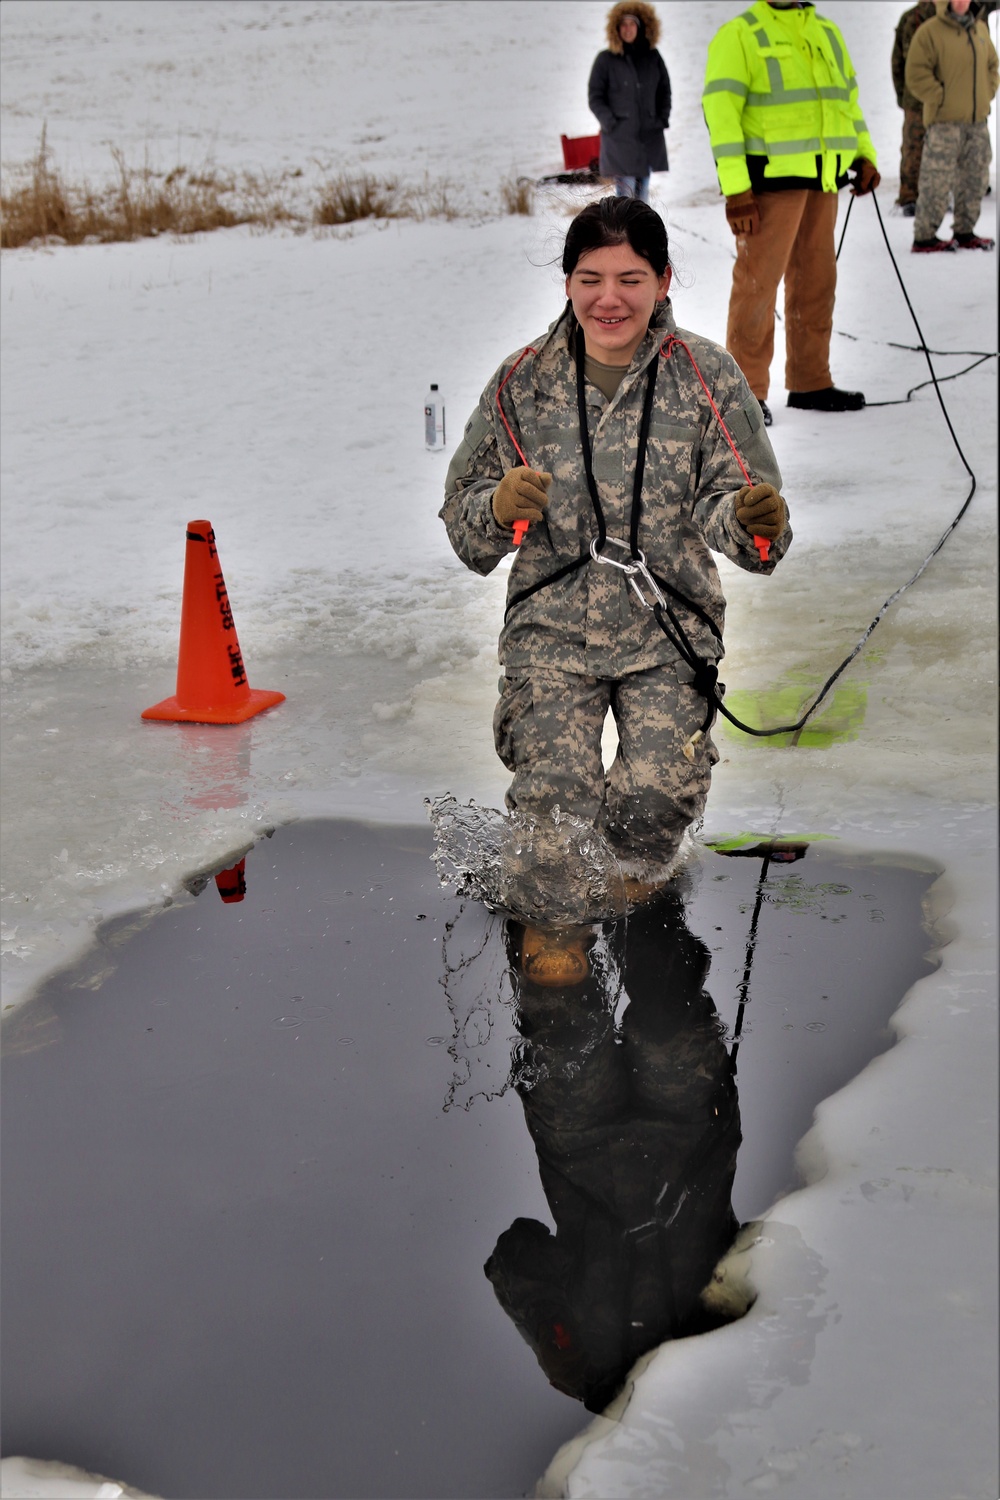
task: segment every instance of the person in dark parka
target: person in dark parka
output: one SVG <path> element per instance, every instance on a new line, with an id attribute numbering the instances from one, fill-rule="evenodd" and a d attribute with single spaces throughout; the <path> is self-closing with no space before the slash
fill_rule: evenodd
<path id="1" fill-rule="evenodd" d="M 614 179 L 618 196 L 635 196 L 648 202 L 650 173 L 669 169 L 664 132 L 670 123 L 671 87 L 666 65 L 656 48 L 661 26 L 652 5 L 622 1 L 613 6 L 607 17 L 607 49 L 598 54 L 591 72 L 588 91 L 589 107 L 601 124 L 600 175 Z"/>

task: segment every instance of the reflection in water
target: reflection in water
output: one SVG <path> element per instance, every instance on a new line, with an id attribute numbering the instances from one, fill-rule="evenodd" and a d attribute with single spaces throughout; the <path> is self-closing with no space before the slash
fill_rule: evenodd
<path id="1" fill-rule="evenodd" d="M 518 1218 L 500 1238 L 485 1268 L 501 1304 L 526 1339 L 553 1385 L 599 1412 L 615 1397 L 637 1357 L 665 1340 L 710 1330 L 744 1313 L 746 1297 L 730 1300 L 712 1275 L 739 1230 L 730 1199 L 741 1135 L 734 1063 L 724 1042 L 724 1028 L 704 984 L 710 961 L 708 950 L 687 928 L 681 894 L 672 887 L 651 905 L 594 936 L 587 980 L 567 988 L 540 987 L 524 977 L 520 960 L 523 928 L 511 921 L 506 926 L 520 1041 L 515 1044 L 511 1077 L 522 1101 L 556 1232 L 533 1219 Z"/>
<path id="2" fill-rule="evenodd" d="M 187 723 L 176 727 L 185 787 L 183 801 L 186 808 L 200 811 L 238 808 L 246 803 L 250 784 L 251 756 L 254 729 L 252 724 L 224 725 Z"/>
<path id="3" fill-rule="evenodd" d="M 409 828 L 306 820 L 254 845 L 240 907 L 222 902 L 210 868 L 189 884 L 205 898 L 105 922 L 91 953 L 16 1014 L 4 1048 L 3 1364 L 18 1374 L 3 1385 L 6 1452 L 74 1452 L 75 1461 L 129 1475 L 160 1495 L 524 1495 L 558 1444 L 577 1434 L 582 1409 L 539 1379 L 480 1268 L 487 1259 L 503 1304 L 561 1388 L 599 1407 L 625 1379 L 636 1352 L 744 1310 L 718 1301 L 732 1283 L 732 1254 L 703 1291 L 740 1218 L 748 1221 L 796 1182 L 791 1156 L 816 1107 L 889 1046 L 888 1021 L 907 987 L 928 972 L 919 902 L 935 872 L 820 846 L 796 863 L 796 846 L 755 845 L 744 858 L 703 849 L 683 885 L 631 918 L 589 930 L 587 982 L 561 990 L 524 981 L 519 930 L 480 905 L 441 894 L 429 866 L 430 839 Z M 713 1401 L 655 1419 L 676 1444 L 677 1472 L 661 1454 L 645 1492 L 686 1495 L 696 1471 L 704 1494 L 728 1490 L 718 1413 L 766 1432 L 777 1393 L 809 1379 L 816 1337 L 843 1312 L 823 1285 L 824 1266 L 794 1232 L 770 1219 L 763 1229 L 767 1315 L 732 1332 L 753 1344 L 754 1379 L 712 1360 Z M 739 1060 L 741 1149 L 730 1051 L 747 996 Z M 697 1339 L 681 1361 L 700 1380 Z M 442 1025 L 441 980 L 453 1023 Z"/>
<path id="4" fill-rule="evenodd" d="M 233 866 L 218 872 L 215 876 L 215 883 L 223 903 L 232 904 L 242 902 L 245 898 L 247 891 L 245 869 L 246 855 Z"/>
<path id="5" fill-rule="evenodd" d="M 731 1056 L 734 1072 L 745 1010 L 750 997 L 750 984 L 758 937 L 758 929 L 769 868 L 772 863 L 782 865 L 794 863 L 806 856 L 809 846 L 807 841 L 774 840 L 752 846 L 719 850 L 727 857 L 762 858 L 761 868 L 746 946 L 743 976 L 739 989 L 739 1006 L 735 1031 L 737 1038 L 732 1049 Z"/>
<path id="6" fill-rule="evenodd" d="M 245 805 L 249 795 L 253 726 L 247 722 L 232 725 L 189 723 L 175 725 L 185 783 L 182 801 L 185 809 L 200 811 L 232 810 Z M 221 901 L 226 905 L 242 903 L 247 894 L 245 856 L 213 876 Z M 192 894 L 198 894 L 207 884 L 209 876 L 203 873 L 184 882 Z"/>

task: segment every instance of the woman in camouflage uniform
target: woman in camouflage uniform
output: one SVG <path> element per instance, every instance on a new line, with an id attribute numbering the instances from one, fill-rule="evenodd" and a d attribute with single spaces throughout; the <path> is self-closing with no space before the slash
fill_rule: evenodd
<path id="1" fill-rule="evenodd" d="M 717 753 L 707 732 L 712 715 L 703 691 L 723 653 L 724 600 L 712 550 L 751 572 L 770 575 L 792 539 L 777 466 L 757 402 L 731 356 L 714 342 L 677 330 L 668 296 L 671 277 L 666 230 L 658 214 L 638 199 L 608 197 L 584 209 L 569 227 L 563 257 L 568 303 L 544 336 L 504 361 L 485 389 L 449 467 L 442 515 L 454 551 L 469 568 L 486 575 L 515 551 L 514 522 L 530 522 L 510 573 L 507 613 L 498 648 L 504 672 L 494 723 L 496 749 L 513 776 L 507 806 L 545 818 L 557 807 L 600 827 L 624 858 L 669 867 L 687 827 L 701 818 Z M 618 566 L 642 555 L 667 596 L 682 633 L 668 635 Z M 605 772 L 600 738 L 608 711 L 616 720 L 620 749 Z M 754 483 L 749 486 L 717 415 L 723 418 Z M 770 560 L 758 554 L 753 535 L 771 540 Z"/>

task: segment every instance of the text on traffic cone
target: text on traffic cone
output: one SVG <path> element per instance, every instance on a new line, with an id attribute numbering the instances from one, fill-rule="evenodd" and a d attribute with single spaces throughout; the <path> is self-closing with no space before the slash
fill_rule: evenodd
<path id="1" fill-rule="evenodd" d="M 229 724 L 242 722 L 285 698 L 282 692 L 250 689 L 215 543 L 215 533 L 208 520 L 195 520 L 187 525 L 185 563 L 176 694 L 143 711 L 142 719 Z"/>

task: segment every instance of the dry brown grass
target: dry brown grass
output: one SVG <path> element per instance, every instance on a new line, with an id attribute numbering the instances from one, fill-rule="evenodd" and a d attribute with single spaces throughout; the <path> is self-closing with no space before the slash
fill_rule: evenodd
<path id="1" fill-rule="evenodd" d="M 504 212 L 509 215 L 532 215 L 534 211 L 535 195 L 535 185 L 532 180 L 523 177 L 515 179 L 507 177 L 502 179 L 500 188 L 501 202 Z"/>
<path id="2" fill-rule="evenodd" d="M 403 184 L 395 179 L 343 172 L 325 179 L 311 205 L 299 183 L 301 169 L 273 177 L 248 173 L 226 174 L 209 163 L 196 170 L 179 165 L 169 172 L 155 171 L 147 161 L 140 167 L 130 165 L 121 149 L 111 148 L 114 175 L 106 184 L 94 189 L 86 180 L 68 184 L 54 162 L 43 128 L 37 152 L 27 164 L 6 169 L 0 192 L 0 248 L 13 248 L 36 244 L 85 244 L 129 241 L 166 234 L 191 235 L 243 224 L 266 230 L 286 223 L 301 231 L 311 224 L 317 228 L 345 226 L 362 220 L 455 219 L 468 212 L 453 182 L 426 177 L 421 184 Z M 532 214 L 535 188 L 529 179 L 503 179 L 500 196 L 505 214 Z"/>
<path id="3" fill-rule="evenodd" d="M 322 187 L 314 215 L 314 223 L 327 226 L 347 224 L 365 219 L 382 219 L 412 217 L 411 195 L 392 179 L 382 180 L 363 173 L 357 176 L 342 174 L 327 180 Z"/>
<path id="4" fill-rule="evenodd" d="M 440 218 L 451 220 L 461 217 L 462 211 L 453 200 L 454 185 L 447 180 L 434 180 L 425 176 L 423 183 L 413 191 L 414 217 L 419 219 Z"/>
<path id="5" fill-rule="evenodd" d="M 245 174 L 237 180 L 207 166 L 194 173 L 181 166 L 164 175 L 146 164 L 132 168 L 119 149 L 111 148 L 116 177 L 105 187 L 95 190 L 86 182 L 68 186 L 53 162 L 43 129 L 38 151 L 27 167 L 14 171 L 15 185 L 0 190 L 0 247 L 12 248 L 38 242 L 72 244 L 126 241 L 168 233 L 187 235 L 248 223 L 266 228 L 293 217 L 282 201 L 281 183 Z"/>
<path id="6" fill-rule="evenodd" d="M 327 179 L 320 190 L 320 196 L 313 215 L 314 223 L 321 226 L 339 226 L 367 219 L 408 219 L 421 221 L 430 218 L 453 219 L 459 217 L 461 211 L 452 200 L 452 186 L 447 180 L 433 180 L 427 177 L 418 185 L 403 185 L 393 178 L 381 179 L 362 172 L 357 176 L 343 173 Z"/>

